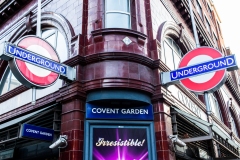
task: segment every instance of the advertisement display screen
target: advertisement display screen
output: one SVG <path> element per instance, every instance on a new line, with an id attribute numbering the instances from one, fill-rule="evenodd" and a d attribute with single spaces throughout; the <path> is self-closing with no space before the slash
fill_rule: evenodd
<path id="1" fill-rule="evenodd" d="M 92 134 L 93 138 L 92 145 L 92 160 L 149 160 L 147 132 L 147 128 L 121 128 L 121 126 L 115 127 L 112 126 L 111 128 L 92 128 Z"/>

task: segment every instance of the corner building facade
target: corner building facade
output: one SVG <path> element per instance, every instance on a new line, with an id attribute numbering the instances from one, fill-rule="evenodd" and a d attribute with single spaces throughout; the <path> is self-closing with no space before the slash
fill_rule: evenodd
<path id="1" fill-rule="evenodd" d="M 227 72 L 227 79 L 221 88 L 215 92 L 208 94 L 208 101 L 205 100 L 203 95 L 196 95 L 179 84 L 168 86 L 161 85 L 161 73 L 176 69 L 181 58 L 196 46 L 194 40 L 188 2 L 183 0 L 47 0 L 42 0 L 41 23 L 41 37 L 50 43 L 56 50 L 60 56 L 61 62 L 76 69 L 76 79 L 72 82 L 60 80 L 50 87 L 37 91 L 37 98 L 35 106 L 31 104 L 31 90 L 21 85 L 11 72 L 6 61 L 0 60 L 0 76 L 1 80 L 0 89 L 0 155 L 1 159 L 36 160 L 46 159 L 51 160 L 98 160 L 102 159 L 111 160 L 115 159 L 122 160 L 152 160 L 219 159 L 240 158 L 239 150 L 240 146 L 240 124 L 239 120 L 240 110 L 239 106 L 240 100 L 238 75 L 236 71 Z M 0 42 L 6 41 L 14 43 L 23 36 L 36 34 L 37 18 L 37 1 L 29 0 L 2 0 L 0 4 Z M 201 46 L 208 46 L 217 49 L 224 55 L 231 55 L 230 48 L 225 48 L 220 27 L 221 22 L 213 3 L 211 0 L 191 0 L 196 23 L 197 32 Z M 25 123 L 54 130 L 54 141 L 48 142 L 20 137 L 21 127 Z M 49 146 L 58 139 L 60 135 L 67 135 L 67 147 L 50 149 Z M 172 134 L 187 145 L 177 145 L 171 138 Z M 206 110 L 206 102 L 212 107 L 209 114 Z"/>

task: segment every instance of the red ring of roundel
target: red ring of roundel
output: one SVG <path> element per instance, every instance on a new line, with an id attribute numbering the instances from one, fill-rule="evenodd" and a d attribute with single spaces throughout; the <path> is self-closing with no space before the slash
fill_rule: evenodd
<path id="1" fill-rule="evenodd" d="M 16 59 L 16 63 L 18 68 L 24 77 L 29 81 L 34 84 L 36 84 L 42 86 L 47 86 L 53 83 L 57 80 L 59 76 L 57 73 L 51 72 L 50 73 L 50 74 L 44 77 L 40 77 L 34 74 L 30 71 L 26 65 L 27 62 L 25 62 L 21 60 Z M 41 39 L 36 37 L 26 37 L 18 42 L 18 46 L 25 49 L 32 45 L 37 45 L 41 46 L 47 50 L 53 60 L 59 62 L 59 59 L 55 51 L 52 47 L 52 46 L 48 44 L 48 43 Z"/>
<path id="2" fill-rule="evenodd" d="M 203 83 L 196 83 L 190 80 L 189 78 L 181 80 L 180 81 L 184 86 L 190 90 L 197 92 L 202 92 L 210 90 L 219 84 L 223 78 L 225 74 L 226 70 L 224 69 L 222 70 L 216 71 L 214 75 L 210 80 Z M 202 47 L 193 50 L 186 54 L 182 59 L 179 65 L 179 68 L 186 67 L 190 60 L 195 57 L 201 55 L 207 55 L 213 58 L 214 59 L 222 57 L 222 54 L 216 50 L 212 48 L 208 47 Z"/>

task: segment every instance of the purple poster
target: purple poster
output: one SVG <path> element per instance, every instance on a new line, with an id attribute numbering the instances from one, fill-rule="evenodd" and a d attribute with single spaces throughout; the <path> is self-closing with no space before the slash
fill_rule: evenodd
<path id="1" fill-rule="evenodd" d="M 147 129 L 141 128 L 93 128 L 93 155 L 92 159 L 95 160 L 149 160 L 148 155 L 147 134 Z"/>

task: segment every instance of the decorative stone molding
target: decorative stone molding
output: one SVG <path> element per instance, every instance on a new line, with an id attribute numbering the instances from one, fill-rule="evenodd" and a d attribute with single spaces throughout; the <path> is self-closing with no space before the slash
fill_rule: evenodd
<path id="1" fill-rule="evenodd" d="M 163 46 L 163 42 L 165 37 L 168 36 L 173 38 L 174 39 L 178 39 L 181 45 L 183 45 L 183 47 L 182 48 L 187 51 L 193 49 L 187 38 L 187 37 L 184 31 L 184 28 L 178 25 L 174 22 L 168 21 L 166 21 L 160 25 L 158 31 L 156 39 L 160 42 L 161 46 Z"/>

